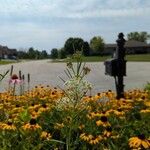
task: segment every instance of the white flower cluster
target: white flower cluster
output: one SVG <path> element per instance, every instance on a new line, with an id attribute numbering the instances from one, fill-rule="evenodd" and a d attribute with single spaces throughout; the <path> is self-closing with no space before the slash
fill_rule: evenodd
<path id="1" fill-rule="evenodd" d="M 80 100 L 87 91 L 91 90 L 92 86 L 91 83 L 85 80 L 80 77 L 75 77 L 73 78 L 69 79 L 71 80 L 66 81 L 64 85 L 66 90 L 66 92 L 70 98 L 71 97 L 73 99 Z"/>

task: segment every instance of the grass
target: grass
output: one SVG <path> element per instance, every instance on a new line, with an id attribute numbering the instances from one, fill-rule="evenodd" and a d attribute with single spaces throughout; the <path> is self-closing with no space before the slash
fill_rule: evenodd
<path id="1" fill-rule="evenodd" d="M 128 62 L 129 61 L 137 61 L 150 62 L 150 54 L 138 54 L 134 55 L 127 55 L 126 57 Z"/>
<path id="2" fill-rule="evenodd" d="M 126 55 L 126 60 L 129 61 L 145 62 L 150 62 L 150 54 L 137 54 L 135 55 Z M 110 56 L 89 56 L 87 57 L 83 56 L 83 61 L 86 62 L 103 62 L 107 59 L 109 59 L 112 57 Z M 57 60 L 53 60 L 53 62 L 65 62 L 68 60 L 66 59 L 63 60 L 59 59 L 55 59 Z M 73 59 L 72 61 L 74 61 Z"/>
<path id="3" fill-rule="evenodd" d="M 14 60 L 10 61 L 6 60 L 0 60 L 0 65 L 6 65 L 7 64 L 16 63 L 16 61 Z"/>

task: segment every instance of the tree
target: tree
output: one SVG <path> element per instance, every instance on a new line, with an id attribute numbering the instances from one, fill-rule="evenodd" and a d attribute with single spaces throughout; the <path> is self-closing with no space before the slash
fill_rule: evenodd
<path id="1" fill-rule="evenodd" d="M 129 40 L 134 40 L 147 43 L 147 40 L 150 39 L 150 34 L 148 34 L 148 33 L 144 31 L 145 32 L 131 32 L 127 34 L 128 41 Z"/>
<path id="2" fill-rule="evenodd" d="M 58 50 L 55 48 L 54 47 L 51 51 L 51 58 L 54 59 L 58 58 Z"/>
<path id="3" fill-rule="evenodd" d="M 47 58 L 48 58 L 48 55 L 46 50 L 43 50 L 41 53 L 41 57 L 42 59 Z"/>
<path id="4" fill-rule="evenodd" d="M 93 53 L 97 55 L 98 54 L 102 55 L 101 54 L 103 53 L 104 49 L 104 41 L 100 36 L 97 36 L 93 37 L 90 41 L 90 48 L 91 48 Z"/>
<path id="5" fill-rule="evenodd" d="M 21 59 L 27 59 L 29 57 L 26 51 L 20 50 L 18 52 L 18 58 Z"/>
<path id="6" fill-rule="evenodd" d="M 84 56 L 89 56 L 90 54 L 90 47 L 88 42 L 84 42 L 83 45 L 83 52 L 82 52 Z"/>
<path id="7" fill-rule="evenodd" d="M 65 41 L 64 49 L 66 53 L 66 54 L 71 55 L 75 53 L 77 51 L 81 51 L 83 48 L 83 43 L 84 43 L 83 39 L 79 38 L 74 38 L 70 37 L 72 38 L 67 39 L 66 43 Z"/>
<path id="8" fill-rule="evenodd" d="M 35 52 L 34 48 L 30 47 L 32 48 L 29 48 L 28 53 L 29 59 L 35 59 L 36 57 L 36 50 Z"/>
<path id="9" fill-rule="evenodd" d="M 64 49 L 65 48 L 61 48 L 58 52 L 59 54 L 59 58 L 62 59 L 66 58 L 66 53 Z"/>

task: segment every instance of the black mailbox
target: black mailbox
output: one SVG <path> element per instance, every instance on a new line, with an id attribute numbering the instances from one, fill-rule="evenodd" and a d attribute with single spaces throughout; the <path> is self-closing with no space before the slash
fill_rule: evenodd
<path id="1" fill-rule="evenodd" d="M 113 59 L 109 59 L 104 62 L 105 68 L 105 73 L 106 75 L 115 76 L 121 75 L 126 76 L 126 61 L 124 60 L 119 60 L 115 58 L 111 58 Z"/>
<path id="2" fill-rule="evenodd" d="M 119 73 L 117 73 L 117 67 L 118 69 L 117 64 L 117 59 L 111 58 L 113 59 L 109 59 L 104 62 L 105 68 L 105 73 L 106 75 L 115 76 Z"/>

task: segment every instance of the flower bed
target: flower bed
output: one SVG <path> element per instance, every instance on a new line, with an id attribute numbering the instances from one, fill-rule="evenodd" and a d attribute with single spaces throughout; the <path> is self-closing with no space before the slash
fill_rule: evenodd
<path id="1" fill-rule="evenodd" d="M 97 94 L 93 96 L 83 96 L 80 102 L 76 103 L 76 104 L 68 102 L 64 92 L 56 88 L 51 88 L 42 86 L 38 86 L 21 96 L 12 96 L 10 92 L 1 93 L 1 99 L 0 110 L 1 114 L 0 119 L 0 149 L 56 149 L 54 148 L 63 149 L 117 149 L 142 148 L 150 148 L 150 142 L 149 136 L 150 130 L 150 101 L 148 92 L 139 90 L 126 91 L 124 99 L 116 100 L 115 95 L 112 91 L 109 91 Z"/>
<path id="2" fill-rule="evenodd" d="M 12 81 L 18 79 L 17 75 L 15 79 L 11 78 L 13 86 L 7 91 L 0 94 L 0 149 L 9 150 L 9 149 L 20 150 L 24 149 L 27 150 L 45 150 L 49 149 L 60 150 L 105 150 L 150 149 L 150 95 L 149 91 L 136 89 L 124 93 L 124 98 L 117 100 L 114 92 L 109 90 L 109 91 L 98 93 L 95 95 L 88 95 L 87 93 L 92 87 L 90 83 L 82 78 L 91 70 L 83 64 L 79 58 L 77 64 L 77 70 L 76 72 L 72 63 L 68 63 L 66 73 L 68 77 L 68 81 L 64 81 L 64 89 L 59 89 L 55 87 L 45 86 L 40 85 L 35 87 L 34 89 L 25 91 L 21 90 L 21 94 L 16 95 L 15 90 L 17 83 Z M 18 83 L 24 84 L 23 81 Z M 22 85 L 18 86 L 23 89 Z"/>

